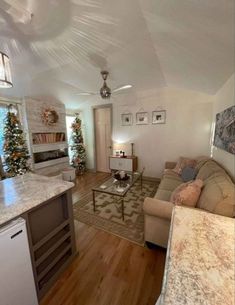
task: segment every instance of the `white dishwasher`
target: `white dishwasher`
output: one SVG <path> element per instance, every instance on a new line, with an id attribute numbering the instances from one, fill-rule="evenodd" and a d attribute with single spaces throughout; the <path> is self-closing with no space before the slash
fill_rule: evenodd
<path id="1" fill-rule="evenodd" d="M 0 228 L 0 305 L 38 305 L 38 303 L 35 286 L 29 249 L 26 226 L 25 219 L 20 218 Z"/>

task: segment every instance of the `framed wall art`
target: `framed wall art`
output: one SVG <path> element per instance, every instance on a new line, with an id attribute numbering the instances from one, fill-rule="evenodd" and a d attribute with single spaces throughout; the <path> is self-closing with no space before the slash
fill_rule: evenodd
<path id="1" fill-rule="evenodd" d="M 215 146 L 230 153 L 235 155 L 235 106 L 233 106 L 217 114 L 216 115 L 215 129 L 214 138 L 214 146 Z"/>
<path id="2" fill-rule="evenodd" d="M 148 124 L 148 112 L 137 112 L 136 115 L 136 124 L 139 125 L 144 125 Z"/>
<path id="3" fill-rule="evenodd" d="M 132 113 L 125 113 L 121 115 L 122 126 L 131 126 L 133 123 L 133 117 Z"/>
<path id="4" fill-rule="evenodd" d="M 152 114 L 152 124 L 165 124 L 166 122 L 166 111 L 164 110 L 160 110 L 162 111 L 153 111 Z"/>

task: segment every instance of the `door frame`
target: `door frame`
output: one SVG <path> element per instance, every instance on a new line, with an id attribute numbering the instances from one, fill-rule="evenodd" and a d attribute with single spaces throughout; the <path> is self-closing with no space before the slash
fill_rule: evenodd
<path id="1" fill-rule="evenodd" d="M 95 115 L 95 110 L 98 109 L 105 108 L 109 108 L 110 110 L 111 129 L 111 141 L 112 141 L 113 123 L 113 106 L 110 102 L 109 104 L 106 104 L 94 106 L 92 107 L 93 125 L 93 132 L 94 138 L 93 136 L 94 153 L 94 171 L 97 172 L 97 163 L 96 146 L 96 132 Z"/>

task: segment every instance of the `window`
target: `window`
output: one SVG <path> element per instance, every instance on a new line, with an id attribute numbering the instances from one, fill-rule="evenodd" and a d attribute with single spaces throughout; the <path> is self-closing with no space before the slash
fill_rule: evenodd
<path id="1" fill-rule="evenodd" d="M 6 105 L 0 104 L 0 153 L 1 157 L 3 155 L 3 151 L 4 137 L 4 127 L 5 123 L 4 120 L 6 116 L 7 112 L 7 108 Z"/>
<path id="2" fill-rule="evenodd" d="M 70 145 L 71 145 L 71 137 L 72 131 L 71 127 L 73 120 L 74 122 L 75 116 L 73 116 L 67 115 L 66 118 L 66 124 L 67 132 L 67 136 L 69 147 L 68 153 L 69 153 L 70 162 L 71 162 L 72 156 Z"/>

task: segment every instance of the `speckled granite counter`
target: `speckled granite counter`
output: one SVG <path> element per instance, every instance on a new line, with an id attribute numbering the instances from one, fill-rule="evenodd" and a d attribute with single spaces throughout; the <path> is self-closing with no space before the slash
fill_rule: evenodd
<path id="1" fill-rule="evenodd" d="M 18 216 L 38 205 L 57 195 L 62 193 L 72 188 L 74 184 L 70 182 L 66 182 L 55 178 L 50 178 L 30 173 L 24 175 L 0 181 L 0 225 L 1 225 Z"/>
<path id="2" fill-rule="evenodd" d="M 183 207 L 176 207 L 173 213 L 164 278 L 160 305 L 235 305 L 235 220 L 230 218 L 207 213 L 196 209 L 191 209 Z"/>

